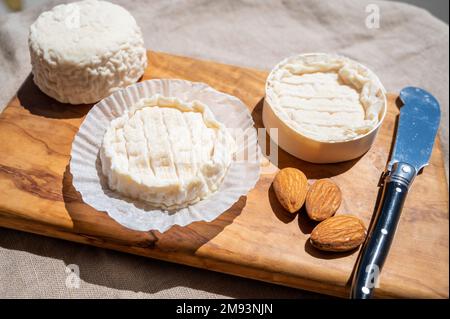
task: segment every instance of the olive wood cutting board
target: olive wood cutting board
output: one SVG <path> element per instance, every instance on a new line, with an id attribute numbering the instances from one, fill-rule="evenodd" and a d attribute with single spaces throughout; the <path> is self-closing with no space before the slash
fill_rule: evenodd
<path id="1" fill-rule="evenodd" d="M 73 186 L 68 166 L 73 138 L 91 105 L 75 106 L 61 104 L 43 94 L 34 84 L 30 75 L 0 117 L 0 226 L 197 267 L 337 296 L 348 296 L 350 280 L 358 251 L 347 253 L 323 253 L 314 249 L 307 240 L 314 225 L 302 210 L 296 217 L 285 213 L 276 200 L 271 185 L 274 173 L 263 172 L 255 188 L 212 222 L 196 222 L 186 227 L 175 226 L 165 233 L 132 231 L 119 225 L 104 212 L 99 212 L 84 203 Z M 377 297 L 415 297 L 448 298 L 449 267 L 448 204 L 448 188 L 444 171 L 443 153 L 437 140 L 430 164 L 416 179 L 408 196 L 391 250 L 380 279 L 380 285 L 376 292 Z M 379 194 L 378 182 L 387 162 L 392 143 L 398 111 L 395 94 L 390 94 L 388 112 L 375 143 L 369 152 L 356 160 L 330 165 L 316 165 L 299 160 L 281 150 L 278 154 L 278 168 L 295 167 L 301 169 L 311 182 L 315 179 L 329 177 L 342 188 L 343 202 L 337 214 L 347 213 L 359 216 L 368 226 Z M 261 113 L 264 95 L 264 85 L 268 72 L 175 56 L 162 53 L 148 52 L 149 66 L 143 78 L 178 78 L 207 83 L 218 90 L 238 97 L 247 105 L 258 128 L 262 127 Z M 266 161 L 264 165 L 274 165 Z"/>

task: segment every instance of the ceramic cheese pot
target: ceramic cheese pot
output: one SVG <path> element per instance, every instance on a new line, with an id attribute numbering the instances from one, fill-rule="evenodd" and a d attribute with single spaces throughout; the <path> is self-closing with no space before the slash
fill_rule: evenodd
<path id="1" fill-rule="evenodd" d="M 386 92 L 378 77 L 369 69 L 361 64 L 348 58 L 333 54 L 315 53 L 294 56 L 286 59 L 277 64 L 267 78 L 265 90 L 266 94 L 263 109 L 263 123 L 270 136 L 272 130 L 277 129 L 277 143 L 281 148 L 297 158 L 314 163 L 335 163 L 354 159 L 359 157 L 369 150 L 385 117 L 387 108 Z"/>

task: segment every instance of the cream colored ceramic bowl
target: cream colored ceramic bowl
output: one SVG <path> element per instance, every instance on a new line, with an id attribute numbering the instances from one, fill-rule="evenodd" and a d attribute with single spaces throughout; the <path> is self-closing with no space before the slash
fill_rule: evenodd
<path id="1" fill-rule="evenodd" d="M 266 82 L 266 94 L 263 110 L 263 122 L 269 134 L 275 127 L 278 131 L 278 145 L 287 152 L 303 160 L 315 163 L 334 163 L 350 160 L 359 157 L 369 150 L 385 117 L 387 106 L 386 92 L 379 79 L 371 70 L 357 62 L 342 56 L 320 53 L 312 53 L 294 56 L 281 61 L 270 73 Z"/>

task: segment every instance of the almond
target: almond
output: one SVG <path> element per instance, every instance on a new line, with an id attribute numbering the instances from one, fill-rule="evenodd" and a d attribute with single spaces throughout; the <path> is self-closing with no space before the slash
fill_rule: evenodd
<path id="1" fill-rule="evenodd" d="M 338 209 L 341 203 L 342 199 L 340 188 L 332 181 L 329 179 L 320 179 L 315 182 L 310 188 L 307 194 L 306 199 L 306 208 L 308 216 L 313 220 L 318 221 L 322 221 L 334 215 Z"/>
<path id="2" fill-rule="evenodd" d="M 321 250 L 327 251 L 340 252 L 348 251 L 354 249 L 364 242 L 366 235 L 366 229 L 362 221 L 358 217 L 347 215 L 337 215 L 323 221 L 314 228 L 311 234 L 310 241 L 313 246 Z"/>
<path id="3" fill-rule="evenodd" d="M 288 212 L 293 213 L 297 212 L 303 205 L 305 201 L 308 186 L 307 179 L 303 172 L 297 169 L 293 168 L 284 168 L 278 172 L 274 179 L 273 184 L 273 188 L 277 198 L 280 203 Z"/>

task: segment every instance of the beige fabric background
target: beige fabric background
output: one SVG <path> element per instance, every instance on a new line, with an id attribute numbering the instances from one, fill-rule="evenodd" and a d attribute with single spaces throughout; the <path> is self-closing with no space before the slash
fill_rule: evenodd
<path id="1" fill-rule="evenodd" d="M 423 10 L 396 2 L 316 0 L 292 1 L 253 1 L 249 0 L 221 1 L 196 0 L 152 1 L 137 0 L 133 1 L 112 0 L 128 9 L 135 16 L 145 35 L 146 46 L 150 49 L 268 70 L 283 57 L 302 52 L 337 52 L 358 60 L 369 66 L 380 76 L 388 91 L 396 92 L 406 85 L 420 86 L 432 92 L 442 104 L 443 115 L 441 133 L 448 159 L 449 57 L 449 27 Z M 223 297 L 240 298 L 318 297 L 317 295 L 301 291 L 124 254 L 0 228 L 0 297 L 68 298 L 73 297 L 100 298 L 211 298 Z M 27 43 L 28 27 L 40 12 L 61 1 L 54 1 L 47 5 L 35 7 L 30 10 L 0 17 L 0 112 L 15 93 L 30 71 Z M 380 7 L 381 18 L 379 30 L 365 28 L 366 5 L 374 2 Z M 81 284 L 78 289 L 66 289 L 66 267 L 71 263 L 80 267 Z"/>

